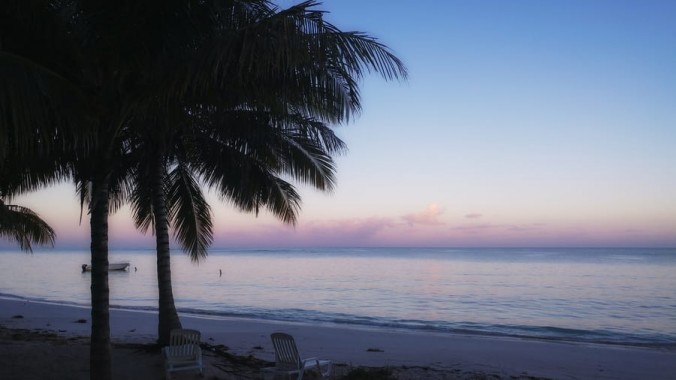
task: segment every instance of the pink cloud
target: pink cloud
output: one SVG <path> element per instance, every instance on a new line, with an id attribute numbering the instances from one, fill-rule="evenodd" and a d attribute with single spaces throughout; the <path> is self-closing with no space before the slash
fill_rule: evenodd
<path id="1" fill-rule="evenodd" d="M 424 225 L 440 225 L 445 224 L 439 220 L 440 215 L 445 211 L 437 204 L 432 202 L 424 211 L 418 213 L 408 214 L 401 216 L 402 219 L 406 221 L 409 225 L 413 225 L 417 224 Z"/>
<path id="2" fill-rule="evenodd" d="M 506 225 L 505 228 L 510 231 L 520 232 L 537 230 L 546 225 L 543 223 L 529 223 L 531 224 L 510 225 Z"/>
<path id="3" fill-rule="evenodd" d="M 341 246 L 370 245 L 377 241 L 382 232 L 397 225 L 391 218 L 372 217 L 370 218 L 356 218 L 301 222 L 294 228 L 279 224 L 264 224 L 250 227 L 245 230 L 242 229 L 216 232 L 214 245 L 247 246 Z"/>
<path id="4" fill-rule="evenodd" d="M 517 224 L 497 224 L 486 223 L 482 224 L 474 224 L 458 226 L 451 229 L 458 231 L 474 234 L 487 231 L 499 231 L 522 232 L 533 231 L 541 228 L 545 226 L 543 223 Z"/>
<path id="5" fill-rule="evenodd" d="M 511 219 L 494 220 L 485 214 L 474 212 L 459 215 L 453 224 L 445 220 L 445 212 L 439 204 L 433 203 L 423 209 L 406 213 L 378 215 L 360 217 L 332 218 L 328 216 L 311 220 L 301 217 L 296 229 L 269 218 L 253 219 L 222 218 L 215 226 L 213 247 L 287 247 L 404 246 L 589 246 L 655 246 L 673 246 L 676 239 L 672 225 L 665 223 L 646 226 L 629 223 L 602 223 L 587 221 L 560 222 L 556 220 L 547 220 L 547 224 L 527 219 Z M 110 249 L 129 247 L 154 248 L 154 239 L 151 234 L 143 235 L 136 231 L 126 215 L 116 215 L 110 222 Z M 55 222 L 54 226 L 58 228 L 57 247 L 74 246 L 89 247 L 89 228 L 86 220 L 80 226 L 76 215 L 67 220 Z"/>
<path id="6" fill-rule="evenodd" d="M 475 224 L 459 226 L 451 228 L 454 230 L 468 233 L 473 234 L 488 230 L 494 230 L 501 227 L 498 225 L 487 223 L 485 224 Z"/>
<path id="7" fill-rule="evenodd" d="M 311 222 L 306 225 L 302 226 L 302 233 L 314 236 L 320 235 L 330 239 L 341 239 L 339 240 L 351 239 L 362 240 L 367 239 L 377 234 L 384 229 L 395 226 L 393 222 L 390 218 L 371 217 L 364 219 L 356 218 L 326 221 L 317 221 Z"/>

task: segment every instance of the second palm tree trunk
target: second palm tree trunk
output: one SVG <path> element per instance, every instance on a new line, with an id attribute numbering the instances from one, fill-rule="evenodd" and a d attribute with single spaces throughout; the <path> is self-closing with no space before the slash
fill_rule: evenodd
<path id="1" fill-rule="evenodd" d="M 171 279 L 170 251 L 169 240 L 169 229 L 166 202 L 166 193 L 164 189 L 165 181 L 164 161 L 162 155 L 158 154 L 155 162 L 153 166 L 152 181 L 152 196 L 154 223 L 156 237 L 157 269 L 159 296 L 159 312 L 158 335 L 158 343 L 162 346 L 169 344 L 169 334 L 172 329 L 177 329 L 182 328 L 176 309 L 174 301 Z"/>

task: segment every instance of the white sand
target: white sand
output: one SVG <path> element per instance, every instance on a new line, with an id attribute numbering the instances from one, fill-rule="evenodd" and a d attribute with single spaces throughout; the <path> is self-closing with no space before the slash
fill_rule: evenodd
<path id="1" fill-rule="evenodd" d="M 272 362 L 273 354 L 269 338 L 270 332 L 283 331 L 294 335 L 302 355 L 330 359 L 338 363 L 369 366 L 416 366 L 447 370 L 476 371 L 507 376 L 536 376 L 560 379 L 676 379 L 676 351 L 643 348 L 556 342 L 505 338 L 444 334 L 323 325 L 311 325 L 230 318 L 209 319 L 183 315 L 182 321 L 185 328 L 195 328 L 202 332 L 202 340 L 213 345 L 220 344 L 228 346 L 233 354 L 250 355 Z M 64 336 L 88 336 L 90 332 L 90 312 L 87 308 L 5 299 L 0 299 L 0 325 L 10 328 L 50 330 Z M 111 309 L 111 335 L 114 342 L 150 343 L 155 340 L 157 317 L 154 313 L 126 311 Z M 88 323 L 76 323 L 80 319 L 86 319 Z M 19 314 L 24 318 L 13 318 Z"/>

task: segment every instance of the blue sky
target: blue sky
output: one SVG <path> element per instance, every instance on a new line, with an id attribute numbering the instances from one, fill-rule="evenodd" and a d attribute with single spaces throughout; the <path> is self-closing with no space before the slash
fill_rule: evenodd
<path id="1" fill-rule="evenodd" d="M 676 15 L 676 1 L 475 1 L 331 0 L 317 7 L 329 12 L 325 17 L 343 30 L 365 31 L 390 47 L 408 66 L 409 78 L 405 83 L 387 82 L 374 75 L 365 78 L 362 88 L 363 113 L 355 120 L 336 129 L 349 146 L 349 152 L 338 160 L 338 186 L 332 194 L 322 194 L 300 186 L 305 201 L 297 227 L 284 226 L 265 213 L 257 217 L 242 214 L 212 197 L 216 223 L 215 246 L 676 246 Z M 78 227 L 78 206 L 70 184 L 17 199 L 16 203 L 27 204 L 53 224 L 60 236 L 57 245 L 87 245 L 88 227 Z M 125 209 L 111 220 L 111 247 L 131 246 L 152 247 L 152 238 L 136 234 Z M 296 2 L 279 1 L 283 7 Z"/>

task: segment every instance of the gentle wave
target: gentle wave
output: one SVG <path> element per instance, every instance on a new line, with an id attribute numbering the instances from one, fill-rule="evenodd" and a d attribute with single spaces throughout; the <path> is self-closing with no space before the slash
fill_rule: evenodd
<path id="1" fill-rule="evenodd" d="M 676 349 L 676 337 L 672 334 L 630 334 L 614 331 L 574 329 L 549 326 L 534 327 L 525 325 L 495 324 L 483 324 L 467 322 L 454 323 L 441 321 L 405 320 L 390 320 L 382 318 L 335 313 L 324 313 L 298 309 L 276 310 L 254 309 L 224 312 L 187 308 L 178 308 L 179 313 L 203 318 L 216 319 L 238 318 L 310 324 L 329 324 L 381 329 L 392 329 L 454 334 L 490 336 L 588 343 L 646 347 L 669 349 Z M 0 298 L 89 308 L 88 304 L 25 297 L 0 293 Z M 156 313 L 159 308 L 148 306 L 128 306 L 111 304 L 110 309 L 151 312 Z"/>
<path id="2" fill-rule="evenodd" d="M 501 336 L 538 339 L 676 348 L 676 250 L 671 249 L 552 249 L 360 248 L 356 249 L 315 249 L 213 250 L 206 262 L 196 266 L 180 254 L 172 256 L 172 272 L 176 305 L 180 312 L 208 318 L 250 318 L 312 324 L 334 324 L 370 328 Z M 47 254 L 0 253 L 0 295 L 85 307 L 89 304 L 90 273 L 80 273 L 79 266 L 90 258 L 86 250 Z M 156 312 L 157 290 L 154 252 L 145 251 L 111 251 L 110 260 L 130 261 L 138 270 L 110 274 L 111 304 L 115 308 Z"/>

